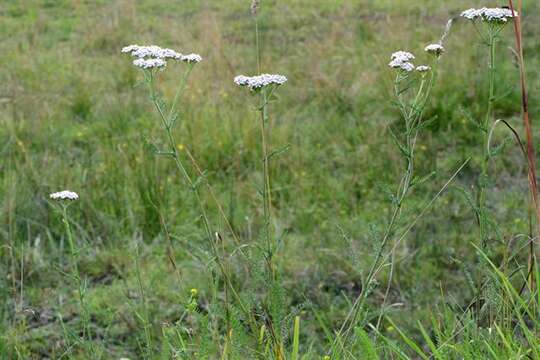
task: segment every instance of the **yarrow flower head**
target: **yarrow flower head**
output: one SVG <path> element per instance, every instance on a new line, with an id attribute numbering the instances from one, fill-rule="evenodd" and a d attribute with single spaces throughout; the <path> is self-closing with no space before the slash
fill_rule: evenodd
<path id="1" fill-rule="evenodd" d="M 197 54 L 184 55 L 172 49 L 164 48 L 154 45 L 146 46 L 130 45 L 122 48 L 121 52 L 124 53 L 129 54 L 137 59 L 133 61 L 134 65 L 144 69 L 161 68 L 166 67 L 166 60 L 171 59 L 191 63 L 197 63 L 202 61 L 202 57 Z"/>
<path id="2" fill-rule="evenodd" d="M 277 86 L 282 85 L 288 80 L 285 76 L 277 74 L 263 74 L 251 77 L 242 75 L 236 76 L 233 81 L 239 86 L 247 86 L 252 90 L 256 90 L 271 85 L 275 85 Z"/>
<path id="3" fill-rule="evenodd" d="M 140 58 L 144 58 L 151 57 L 149 58 L 170 59 L 181 59 L 182 55 L 174 50 L 167 48 L 162 48 L 158 46 L 154 45 L 149 46 L 130 45 L 121 49 L 122 53 L 127 53 L 134 57 Z"/>
<path id="4" fill-rule="evenodd" d="M 445 51 L 444 47 L 440 44 L 430 44 L 426 46 L 424 50 L 428 53 L 431 54 L 438 56 L 439 56 Z"/>
<path id="5" fill-rule="evenodd" d="M 460 15 L 465 18 L 473 21 L 477 19 L 490 23 L 506 23 L 509 18 L 513 18 L 518 16 L 518 14 L 515 10 L 513 13 L 511 9 L 503 8 L 490 8 L 482 7 L 484 8 L 476 9 L 472 8 L 464 11 Z"/>
<path id="6" fill-rule="evenodd" d="M 143 69 L 147 69 L 162 68 L 166 66 L 166 61 L 165 61 L 161 59 L 152 59 L 154 58 L 148 59 L 140 58 L 133 61 L 133 65 L 134 65 Z"/>
<path id="7" fill-rule="evenodd" d="M 431 71 L 431 67 L 430 66 L 422 65 L 421 65 L 416 67 L 416 71 L 421 72 L 419 73 L 424 73 L 429 71 L 430 69 Z"/>
<path id="8" fill-rule="evenodd" d="M 412 53 L 404 51 L 397 51 L 392 54 L 391 57 L 392 60 L 397 60 L 405 62 L 415 59 L 415 57 Z"/>
<path id="9" fill-rule="evenodd" d="M 58 192 L 52 193 L 49 195 L 52 200 L 65 200 L 74 201 L 79 199 L 79 195 L 77 193 L 67 190 L 66 190 Z"/>
<path id="10" fill-rule="evenodd" d="M 390 63 L 388 64 L 391 68 L 398 69 L 408 72 L 412 72 L 415 68 L 414 64 L 411 63 L 410 60 L 415 59 L 414 55 L 409 52 L 403 51 L 397 51 L 392 54 Z"/>
<path id="11" fill-rule="evenodd" d="M 200 63 L 198 62 L 202 61 L 202 57 L 200 55 L 192 53 L 193 54 L 186 55 L 182 55 L 180 59 L 182 61 L 190 63 Z"/>

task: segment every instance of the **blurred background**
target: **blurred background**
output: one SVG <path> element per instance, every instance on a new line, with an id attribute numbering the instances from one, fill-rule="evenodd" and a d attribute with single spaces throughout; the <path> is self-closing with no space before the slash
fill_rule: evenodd
<path id="1" fill-rule="evenodd" d="M 66 257 L 62 223 L 47 198 L 50 192 L 68 189 L 78 192 L 81 200 L 70 208 L 77 238 L 83 245 L 81 272 L 88 277 L 90 303 L 97 317 L 92 321 L 106 333 L 111 354 L 121 348 L 137 348 L 129 336 L 134 320 L 127 310 L 126 295 L 134 285 L 134 243 L 139 246 L 155 324 L 173 320 L 178 298 L 188 299 L 190 288 L 198 288 L 203 302 L 211 298 L 210 259 L 194 199 L 171 163 L 148 152 L 146 142 L 162 143 L 163 136 L 139 71 L 121 51 L 122 46 L 156 44 L 182 53 L 199 52 L 204 60 L 195 67 L 180 107 L 182 114 L 175 134 L 182 157 L 188 148 L 202 168 L 242 241 L 251 242 L 261 227 L 259 187 L 261 172 L 255 99 L 231 80 L 238 74 L 256 74 L 255 31 L 249 0 L 160 0 L 122 1 L 5 0 L 0 3 L 0 231 L 1 243 L 0 324 L 6 343 L 15 342 L 29 354 L 49 353 L 59 335 L 58 312 L 68 319 L 74 307 L 59 267 Z M 330 324 L 337 327 L 347 312 L 349 299 L 357 295 L 381 231 L 388 219 L 392 191 L 404 166 L 387 128 L 400 122 L 400 116 L 392 101 L 393 72 L 387 66 L 391 52 L 405 49 L 417 55 L 418 64 L 427 59 L 423 46 L 439 41 L 448 20 L 469 7 L 505 5 L 494 1 L 430 0 L 263 0 L 258 13 L 262 72 L 285 74 L 289 80 L 278 92 L 279 101 L 271 104 L 272 149 L 287 149 L 271 160 L 275 225 L 282 236 L 281 264 L 291 308 L 316 307 Z M 439 76 L 425 118 L 432 120 L 419 140 L 417 171 L 422 176 L 437 172 L 429 181 L 418 186 L 404 211 L 415 215 L 469 156 L 473 159 L 399 247 L 389 301 L 393 318 L 405 327 L 428 317 L 430 310 L 442 301 L 458 308 L 466 306 L 472 297 L 467 278 L 477 265 L 471 242 L 478 238 L 474 215 L 461 189 L 474 189 L 479 171 L 481 137 L 475 121 L 484 113 L 487 96 L 487 50 L 470 24 L 457 19 L 445 41 Z M 502 151 L 490 166 L 494 179 L 489 205 L 506 241 L 528 232 L 526 164 L 508 131 L 501 128 L 494 132 L 494 141 Z M 521 132 L 519 76 L 512 50 L 514 43 L 512 28 L 508 25 L 498 46 L 496 117 L 506 119 Z M 540 27 L 538 2 L 524 1 L 524 47 L 531 96 L 530 111 L 536 135 L 539 118 Z M 182 65 L 171 64 L 158 78 L 164 97 L 172 97 L 182 73 Z M 166 254 L 165 223 L 175 248 L 182 280 L 178 285 Z M 303 335 L 315 340 L 323 332 L 309 311 Z M 387 284 L 384 271 L 372 300 L 374 307 L 380 302 Z M 227 232 L 212 206 L 213 225 Z M 239 276 L 236 282 L 250 281 Z M 507 247 L 507 241 L 494 246 Z"/>

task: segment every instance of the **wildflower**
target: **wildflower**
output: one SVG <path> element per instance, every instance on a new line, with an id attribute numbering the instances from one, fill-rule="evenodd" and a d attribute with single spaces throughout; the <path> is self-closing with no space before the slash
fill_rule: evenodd
<path id="1" fill-rule="evenodd" d="M 517 11 L 512 12 L 512 10 L 505 8 L 488 8 L 484 7 L 479 9 L 473 9 L 473 8 L 466 10 L 461 13 L 461 16 L 465 18 L 473 21 L 477 19 L 481 19 L 483 21 L 491 23 L 506 23 L 509 18 L 517 17 L 518 15 Z"/>
<path id="2" fill-rule="evenodd" d="M 168 59 L 168 58 L 177 60 L 181 59 L 183 55 L 182 54 L 177 52 L 174 50 L 167 48 L 163 49 L 161 49 L 160 53 L 159 51 L 157 57 L 163 59 Z"/>
<path id="3" fill-rule="evenodd" d="M 415 59 L 415 57 L 412 53 L 404 51 L 397 51 L 392 54 L 391 57 L 392 60 L 396 60 L 404 62 L 407 62 L 411 60 Z"/>
<path id="4" fill-rule="evenodd" d="M 202 61 L 202 57 L 200 55 L 192 53 L 193 54 L 183 55 L 180 58 L 181 62 L 182 61 L 190 63 L 200 63 L 198 62 Z"/>
<path id="5" fill-rule="evenodd" d="M 421 72 L 419 73 L 424 73 L 429 71 L 430 69 L 431 71 L 431 67 L 430 66 L 422 65 L 421 65 L 416 67 L 416 71 Z"/>
<path id="6" fill-rule="evenodd" d="M 192 288 L 190 291 L 190 293 L 192 297 L 196 297 L 198 293 L 198 290 L 196 288 Z"/>
<path id="7" fill-rule="evenodd" d="M 121 51 L 123 53 L 132 53 L 132 52 L 137 50 L 141 47 L 138 45 L 128 45 L 130 46 L 123 47 Z"/>
<path id="8" fill-rule="evenodd" d="M 163 49 L 162 48 L 158 46 L 153 45 L 151 46 L 143 46 L 139 47 L 131 52 L 132 57 L 144 58 L 146 57 L 161 58 Z"/>
<path id="9" fill-rule="evenodd" d="M 146 69 L 161 68 L 166 66 L 166 62 L 164 60 L 160 59 L 148 59 L 140 58 L 133 61 L 133 65 L 134 65 L 143 69 Z"/>
<path id="10" fill-rule="evenodd" d="M 388 65 L 392 68 L 396 69 L 400 69 L 404 71 L 409 72 L 413 71 L 416 67 L 409 61 L 415 58 L 415 56 L 409 52 L 403 51 L 397 51 L 392 54 L 390 63 Z"/>
<path id="11" fill-rule="evenodd" d="M 242 75 L 236 76 L 233 81 L 239 86 L 246 86 L 253 90 L 262 88 L 271 85 L 275 85 L 277 86 L 282 85 L 288 80 L 285 76 L 277 74 L 261 74 L 263 75 L 254 76 L 250 77 Z"/>
<path id="12" fill-rule="evenodd" d="M 467 10 L 466 10 L 461 13 L 461 16 L 466 18 L 470 20 L 473 20 L 480 16 L 479 10 L 472 8 Z"/>
<path id="13" fill-rule="evenodd" d="M 403 71 L 409 72 L 413 71 L 415 68 L 414 64 L 411 63 L 406 61 L 402 61 L 399 59 L 394 59 L 388 64 L 391 68 L 405 70 Z"/>
<path id="14" fill-rule="evenodd" d="M 56 200 L 67 200 L 74 201 L 79 199 L 79 195 L 77 193 L 67 190 L 66 190 L 58 192 L 52 193 L 49 195 L 51 199 Z"/>
<path id="15" fill-rule="evenodd" d="M 162 48 L 158 46 L 154 45 L 148 46 L 130 45 L 125 47 L 120 51 L 123 53 L 127 53 L 134 57 L 139 58 L 147 58 L 166 59 L 170 59 L 181 60 L 184 55 L 172 49 L 168 48 Z"/>
<path id="16" fill-rule="evenodd" d="M 430 44 L 426 46 L 424 50 L 428 53 L 431 54 L 438 56 L 439 56 L 445 51 L 444 47 L 440 44 Z"/>

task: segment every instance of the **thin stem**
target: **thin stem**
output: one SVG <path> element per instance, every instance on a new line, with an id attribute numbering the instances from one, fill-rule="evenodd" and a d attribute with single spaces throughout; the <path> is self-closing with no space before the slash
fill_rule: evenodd
<path id="1" fill-rule="evenodd" d="M 485 116 L 481 127 L 482 135 L 482 151 L 483 155 L 481 165 L 481 172 L 479 180 L 478 209 L 479 234 L 480 238 L 480 247 L 483 252 L 486 251 L 489 237 L 487 208 L 486 205 L 487 201 L 488 171 L 490 158 L 489 141 L 490 134 L 488 130 L 493 117 L 493 103 L 495 98 L 494 94 L 495 78 L 495 49 L 497 32 L 490 26 L 488 35 L 489 57 L 489 87 L 487 107 Z M 483 273 L 480 278 L 480 282 L 478 286 L 477 293 L 476 309 L 478 314 L 480 311 L 480 301 L 484 296 L 485 275 Z M 490 310 L 490 319 L 491 317 L 491 308 Z"/>
<path id="2" fill-rule="evenodd" d="M 495 79 L 495 46 L 496 36 L 490 28 L 489 39 L 489 47 L 490 51 L 489 62 L 489 95 L 486 113 L 482 127 L 483 135 L 483 160 L 481 166 L 481 172 L 479 184 L 480 191 L 478 203 L 479 207 L 479 213 L 480 237 L 482 250 L 485 250 L 487 246 L 488 234 L 487 224 L 486 203 L 486 196 L 488 177 L 488 167 L 490 158 L 489 143 L 489 134 L 488 129 L 493 116 L 494 89 Z"/>
<path id="3" fill-rule="evenodd" d="M 83 330 L 83 339 L 89 341 L 90 348 L 92 348 L 91 342 L 92 338 L 89 322 L 89 313 L 86 305 L 85 296 L 85 287 L 80 275 L 78 264 L 78 252 L 73 237 L 70 224 L 68 218 L 67 209 L 68 205 L 62 203 L 62 219 L 67 237 L 70 254 L 71 268 L 72 276 L 76 282 L 79 302 L 82 314 Z"/>
<path id="4" fill-rule="evenodd" d="M 168 115 L 169 122 L 169 126 L 174 127 L 176 117 L 174 112 L 175 112 L 178 101 L 181 94 L 185 88 L 187 81 L 192 70 L 193 70 L 194 64 L 190 63 L 188 63 L 187 68 L 183 76 L 179 86 L 177 90 L 172 104 Z"/>
<path id="5" fill-rule="evenodd" d="M 197 184 L 193 180 L 189 174 L 180 158 L 172 130 L 172 118 L 166 117 L 157 97 L 153 72 L 149 72 L 147 76 L 151 99 L 159 115 L 163 127 L 166 133 L 169 150 L 168 155 L 172 157 L 177 168 L 187 183 L 195 198 L 202 218 L 206 235 L 217 263 L 224 278 L 225 282 L 233 295 L 238 302 L 241 309 L 249 320 L 251 324 L 255 324 L 252 315 L 243 302 L 239 294 L 233 286 L 214 239 L 210 222 L 203 202 L 198 190 Z M 184 78 L 177 93 L 177 97 L 179 98 L 191 71 L 189 70 L 184 74 Z M 174 116 L 174 112 L 170 110 L 171 117 Z M 177 98 L 173 104 L 177 102 Z M 228 307 L 228 303 L 225 305 Z"/>
<path id="6" fill-rule="evenodd" d="M 399 88 L 400 76 L 398 73 L 394 86 L 395 93 L 401 113 L 405 121 L 406 132 L 405 133 L 405 140 L 406 152 L 405 156 L 406 166 L 405 173 L 402 177 L 397 188 L 393 211 L 377 252 L 364 282 L 362 291 L 353 304 L 334 341 L 331 347 L 335 348 L 338 340 L 342 338 L 346 341 L 351 329 L 353 328 L 370 292 L 371 285 L 378 272 L 388 244 L 392 238 L 396 226 L 399 220 L 404 200 L 407 196 L 412 185 L 412 181 L 414 177 L 414 151 L 418 134 L 418 126 L 426 103 L 432 88 L 434 74 L 426 87 L 426 79 L 422 77 L 418 90 L 411 104 L 409 111 L 406 103 L 403 99 Z M 396 249 L 393 247 L 392 252 Z"/>
<path id="7" fill-rule="evenodd" d="M 146 353 L 147 359 L 151 359 L 153 346 L 152 343 L 152 338 L 150 332 L 150 320 L 148 308 L 147 301 L 144 290 L 140 268 L 140 257 L 138 245 L 137 244 L 136 251 L 136 256 L 135 260 L 136 264 L 136 276 L 144 312 L 144 318 L 142 318 L 143 324 L 143 328 L 145 336 L 146 344 Z"/>
<path id="8" fill-rule="evenodd" d="M 266 259 L 268 263 L 269 272 L 275 281 L 275 273 L 272 262 L 274 247 L 272 243 L 271 224 L 271 196 L 268 153 L 267 136 L 266 134 L 268 122 L 267 113 L 267 95 L 266 90 L 262 89 L 261 92 L 261 101 L 262 105 L 260 108 L 261 121 L 260 122 L 261 142 L 263 161 L 263 202 L 264 224 L 264 233 L 266 245 Z"/>
<path id="9" fill-rule="evenodd" d="M 525 64 L 523 55 L 522 36 L 522 29 L 521 16 L 514 16 L 514 30 L 515 40 L 519 66 L 521 91 L 521 100 L 523 118 L 526 135 L 527 143 L 528 175 L 532 206 L 535 210 L 537 231 L 536 241 L 532 241 L 530 245 L 529 265 L 531 277 L 529 278 L 531 290 L 534 287 L 533 270 L 535 256 L 540 260 L 540 247 L 538 241 L 540 237 L 540 206 L 538 198 L 538 187 L 536 177 L 536 165 L 535 154 L 531 124 L 529 116 L 528 93 L 526 78 Z M 515 15 L 515 9 L 513 0 L 508 0 L 509 6 L 513 15 Z M 517 7 L 518 14 L 522 14 L 522 0 L 518 0 Z M 532 218 L 530 222 L 532 229 Z"/>
<path id="10" fill-rule="evenodd" d="M 256 15 L 254 17 L 255 27 L 255 31 L 256 51 L 256 57 L 257 69 L 257 73 L 260 74 L 261 72 L 260 52 L 260 44 L 259 33 L 258 20 Z"/>

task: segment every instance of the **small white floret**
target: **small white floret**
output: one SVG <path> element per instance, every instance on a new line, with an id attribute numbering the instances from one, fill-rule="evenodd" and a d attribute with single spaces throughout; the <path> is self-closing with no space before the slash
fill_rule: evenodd
<path id="1" fill-rule="evenodd" d="M 144 58 L 173 59 L 180 59 L 183 55 L 179 53 L 174 50 L 167 48 L 162 48 L 156 45 L 144 46 L 134 45 L 130 45 L 122 48 L 122 53 L 127 53 L 134 57 L 139 58 Z"/>
<path id="2" fill-rule="evenodd" d="M 397 51 L 392 54 L 391 57 L 392 60 L 396 60 L 404 62 L 407 62 L 411 60 L 415 59 L 415 57 L 412 53 L 404 51 Z"/>
<path id="3" fill-rule="evenodd" d="M 67 190 L 62 191 L 53 193 L 50 194 L 50 198 L 54 200 L 67 200 L 74 201 L 79 199 L 79 195 L 77 193 Z"/>
<path id="4" fill-rule="evenodd" d="M 518 16 L 518 14 L 515 10 L 513 13 L 511 9 L 503 8 L 488 8 L 484 7 L 479 9 L 469 9 L 462 12 L 461 16 L 467 19 L 472 20 L 480 19 L 486 22 L 493 22 L 506 23 L 509 18 L 513 18 Z"/>
<path id="5" fill-rule="evenodd" d="M 183 55 L 181 56 L 180 60 L 185 62 L 192 63 L 200 63 L 198 62 L 202 61 L 202 57 L 200 55 L 192 53 L 193 54 Z"/>
<path id="6" fill-rule="evenodd" d="M 130 46 L 123 47 L 121 51 L 123 53 L 132 53 L 134 51 L 138 50 L 140 46 L 138 45 L 128 45 Z"/>
<path id="7" fill-rule="evenodd" d="M 235 83 L 240 86 L 246 86 L 253 90 L 262 88 L 271 85 L 283 85 L 288 80 L 285 76 L 277 74 L 261 74 L 261 75 L 249 77 L 248 76 L 240 75 L 235 77 L 234 80 Z"/>
<path id="8" fill-rule="evenodd" d="M 461 16 L 470 20 L 474 20 L 480 16 L 479 10 L 472 8 L 467 10 L 466 10 L 461 13 Z"/>
<path id="9" fill-rule="evenodd" d="M 158 58 L 165 59 L 180 59 L 183 55 L 179 53 L 174 50 L 167 48 L 163 49 L 160 50 L 162 51 L 159 51 L 156 57 Z"/>
<path id="10" fill-rule="evenodd" d="M 415 68 L 414 64 L 411 63 L 406 61 L 403 61 L 399 59 L 394 59 L 396 60 L 393 60 L 388 64 L 391 68 L 405 70 L 403 71 L 409 72 L 413 71 Z"/>
<path id="11" fill-rule="evenodd" d="M 429 71 L 430 69 L 431 71 L 431 67 L 430 66 L 422 65 L 421 65 L 416 67 L 416 71 L 421 72 L 419 73 L 424 73 Z"/>
<path id="12" fill-rule="evenodd" d="M 156 58 L 155 60 L 154 58 L 148 59 L 140 58 L 133 61 L 133 65 L 134 65 L 143 69 L 147 69 L 162 68 L 166 66 L 166 62 L 164 60 Z"/>
<path id="13" fill-rule="evenodd" d="M 439 56 L 441 54 L 445 51 L 444 47 L 440 44 L 430 44 L 426 46 L 424 50 L 429 53 L 432 54 Z"/>

